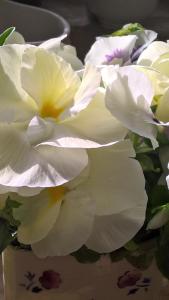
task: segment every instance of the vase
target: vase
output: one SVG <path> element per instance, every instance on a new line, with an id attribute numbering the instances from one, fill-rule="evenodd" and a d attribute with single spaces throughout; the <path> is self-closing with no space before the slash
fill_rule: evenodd
<path id="1" fill-rule="evenodd" d="M 42 42 L 52 38 L 59 37 L 62 39 L 66 38 L 70 32 L 70 27 L 67 21 L 61 16 L 55 13 L 42 8 L 36 7 L 29 5 L 15 2 L 8 0 L 0 0 L 0 32 L 4 31 L 7 27 L 15 26 L 17 31 L 23 35 L 25 39 L 28 43 L 38 44 Z"/>
<path id="2" fill-rule="evenodd" d="M 109 255 L 102 255 L 99 260 L 94 263 L 79 263 L 74 256 L 57 257 L 42 259 L 37 258 L 31 251 L 20 250 L 10 247 L 5 250 L 3 254 L 4 282 L 5 296 L 5 300 L 104 300 L 123 300 L 132 298 L 132 300 L 151 300 L 168 299 L 169 295 L 168 288 L 168 281 L 165 281 L 154 263 L 145 271 L 135 268 L 124 259 L 117 262 L 112 262 Z"/>
<path id="3" fill-rule="evenodd" d="M 97 18 L 104 27 L 109 29 L 110 28 L 119 29 L 119 27 L 127 23 L 134 22 L 141 22 L 152 14 L 156 8 L 158 3 L 158 0 L 140 0 L 142 1 L 134 0 L 86 0 L 89 11 L 97 17 Z"/>

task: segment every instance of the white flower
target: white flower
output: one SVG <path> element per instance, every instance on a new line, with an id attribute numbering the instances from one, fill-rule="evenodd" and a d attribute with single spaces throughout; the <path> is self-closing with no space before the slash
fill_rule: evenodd
<path id="1" fill-rule="evenodd" d="M 102 76 L 104 84 L 107 88 L 106 95 L 106 104 L 112 115 L 130 130 L 144 137 L 150 138 L 156 145 L 156 127 L 153 123 L 154 116 L 151 110 L 151 105 L 153 98 L 154 93 L 152 87 L 151 82 L 144 73 L 140 71 L 135 69 L 131 66 L 123 67 L 117 69 L 112 66 L 108 66 L 102 70 Z"/>
<path id="2" fill-rule="evenodd" d="M 60 185 L 77 176 L 86 166 L 88 162 L 88 158 L 86 148 L 101 147 L 102 145 L 111 144 L 124 138 L 126 134 L 126 129 L 117 121 L 112 118 L 104 103 L 104 92 L 97 106 L 97 97 L 100 97 L 100 92 L 97 93 L 100 82 L 100 74 L 94 67 L 87 65 L 83 77 L 82 81 L 68 63 L 56 55 L 38 47 L 32 47 L 29 45 L 9 45 L 0 48 L 0 165 L 0 181 L 1 185 L 11 188 L 27 187 L 34 188 L 47 187 Z M 104 124 L 104 128 L 100 130 L 99 124 Z M 89 129 L 90 123 L 94 128 Z"/>
<path id="3" fill-rule="evenodd" d="M 104 65 L 117 64 L 121 65 L 128 61 L 129 60 L 133 50 L 135 44 L 137 39 L 137 37 L 133 35 L 129 36 L 115 37 L 103 37 L 98 38 L 91 48 L 87 54 L 85 58 L 85 63 L 91 63 L 94 65 L 99 66 Z"/>
<path id="4" fill-rule="evenodd" d="M 169 52 L 169 44 L 164 42 L 158 41 L 154 41 L 156 42 L 151 43 L 141 54 L 137 62 L 140 65 L 152 67 L 156 60 L 158 60 L 160 56 L 168 52 Z"/>
<path id="5" fill-rule="evenodd" d="M 125 36 L 98 37 L 96 41 L 92 46 L 85 58 L 85 63 L 89 62 L 97 66 L 106 65 L 126 65 L 130 64 L 135 61 L 136 61 L 142 51 L 157 37 L 157 33 L 153 31 L 147 30 L 138 30 L 131 35 Z M 123 27 L 123 28 L 128 27 L 129 24 Z"/>
<path id="6" fill-rule="evenodd" d="M 144 51 L 143 51 L 138 61 L 138 64 L 144 66 L 143 70 L 152 81 L 152 82 L 155 87 L 156 93 L 157 98 L 158 96 L 157 108 L 155 114 L 156 118 L 160 121 L 165 123 L 169 123 L 169 107 L 168 103 L 169 87 L 169 44 L 164 42 L 163 42 L 158 41 L 153 43 Z"/>
<path id="7" fill-rule="evenodd" d="M 13 211 L 15 218 L 20 220 L 21 224 L 18 230 L 18 240 L 22 243 L 27 244 L 31 244 L 34 252 L 40 257 L 60 255 L 66 255 L 78 249 L 84 244 L 89 248 L 98 252 L 109 252 L 121 247 L 134 236 L 144 223 L 147 199 L 145 191 L 145 183 L 142 170 L 138 162 L 133 158 L 135 154 L 130 141 L 123 141 L 112 146 L 99 149 L 93 149 L 89 150 L 89 165 L 81 175 L 74 180 L 61 186 L 43 190 L 40 194 L 34 197 L 24 198 L 15 198 L 23 204 Z"/>

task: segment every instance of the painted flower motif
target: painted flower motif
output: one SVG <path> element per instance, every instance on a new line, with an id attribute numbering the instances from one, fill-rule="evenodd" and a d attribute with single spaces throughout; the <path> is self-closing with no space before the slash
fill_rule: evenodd
<path id="1" fill-rule="evenodd" d="M 125 275 L 120 276 L 118 279 L 117 286 L 120 288 L 124 288 L 132 286 L 135 286 L 137 282 L 141 279 L 142 275 L 142 273 L 137 270 L 132 270 L 134 271 L 128 271 L 123 274 Z"/>
<path id="2" fill-rule="evenodd" d="M 62 282 L 62 281 L 61 277 L 59 273 L 52 270 L 46 270 L 48 271 L 44 271 L 42 275 L 39 279 L 39 281 L 41 284 L 43 288 L 48 289 L 58 289 L 60 286 Z"/>
<path id="3" fill-rule="evenodd" d="M 88 150 L 89 160 L 89 165 L 76 179 L 58 187 L 45 189 L 39 194 L 33 197 L 17 197 L 15 198 L 23 204 L 14 210 L 14 216 L 21 224 L 18 229 L 17 236 L 20 243 L 27 244 L 31 244 L 33 250 L 36 255 L 40 257 L 55 256 L 62 256 L 67 255 L 77 250 L 82 246 L 85 245 L 90 249 L 100 253 L 108 253 L 121 247 L 129 241 L 138 231 L 144 223 L 147 200 L 147 196 L 145 192 L 145 183 L 142 170 L 138 162 L 134 159 L 135 155 L 131 142 L 126 140 L 111 146 L 100 149 L 92 149 Z"/>

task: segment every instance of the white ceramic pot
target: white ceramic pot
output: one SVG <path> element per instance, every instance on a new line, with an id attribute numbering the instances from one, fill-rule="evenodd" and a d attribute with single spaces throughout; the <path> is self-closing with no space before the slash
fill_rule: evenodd
<path id="1" fill-rule="evenodd" d="M 109 256 L 103 256 L 95 263 L 90 263 L 84 264 L 80 263 L 72 256 L 49 258 L 42 260 L 34 256 L 32 252 L 25 251 L 12 248 L 8 248 L 4 253 L 3 257 L 5 290 L 5 300 L 104 300 L 126 300 L 132 298 L 132 300 L 150 300 L 169 299 L 168 289 L 163 286 L 165 282 L 154 263 L 145 271 L 141 271 L 133 267 L 126 260 L 121 260 L 120 262 L 112 263 Z"/>
<path id="2" fill-rule="evenodd" d="M 41 42 L 51 38 L 58 37 L 66 38 L 70 32 L 70 27 L 68 23 L 64 18 L 57 14 L 44 9 L 7 0 L 0 0 L 0 32 L 11 26 L 15 26 L 17 31 L 21 33 L 24 37 L 27 42 L 35 43 L 36 42 Z"/>
<path id="3" fill-rule="evenodd" d="M 117 24 L 123 25 L 130 22 L 139 22 L 151 15 L 157 6 L 158 2 L 158 0 L 86 0 L 88 5 L 89 11 L 91 11 L 105 27 L 110 27 L 111 29 L 112 25 L 119 25 Z"/>

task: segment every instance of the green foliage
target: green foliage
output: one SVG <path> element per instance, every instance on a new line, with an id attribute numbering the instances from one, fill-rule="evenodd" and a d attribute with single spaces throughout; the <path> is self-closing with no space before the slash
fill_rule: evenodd
<path id="1" fill-rule="evenodd" d="M 126 250 L 123 248 L 116 250 L 111 253 L 110 252 L 110 257 L 112 262 L 117 262 L 123 259 L 124 257 L 125 259 Z"/>
<path id="2" fill-rule="evenodd" d="M 128 253 L 125 257 L 127 260 L 132 266 L 141 270 L 144 270 L 148 268 L 151 264 L 154 257 L 154 253 L 153 251 L 149 251 L 145 253 L 140 253 L 139 255 L 139 253 L 136 255 Z"/>
<path id="3" fill-rule="evenodd" d="M 1 219 L 0 217 L 0 252 L 1 254 L 3 250 L 10 244 L 11 244 L 11 243 L 14 238 L 14 233 L 11 227 L 10 227 L 8 222 L 4 219 Z"/>
<path id="4" fill-rule="evenodd" d="M 144 172 L 151 172 L 149 171 L 153 172 L 158 173 L 161 171 L 160 168 L 156 168 L 154 165 L 154 161 L 153 160 L 149 155 L 143 154 L 138 154 L 137 157 L 137 159 L 140 163 Z"/>
<path id="5" fill-rule="evenodd" d="M 2 46 L 5 42 L 8 37 L 15 31 L 15 27 L 11 27 L 7 29 L 1 34 L 0 35 L 0 46 Z"/>
<path id="6" fill-rule="evenodd" d="M 15 239 L 16 235 L 16 231 L 18 226 L 19 226 L 19 222 L 14 219 L 13 214 L 13 208 L 16 208 L 20 206 L 20 203 L 17 202 L 12 200 L 8 197 L 8 198 L 6 201 L 5 205 L 0 211 L 0 253 Z"/>
<path id="7" fill-rule="evenodd" d="M 138 31 L 143 31 L 144 29 L 144 28 L 141 24 L 137 23 L 132 23 L 130 24 L 129 24 L 116 31 L 111 34 L 113 36 L 124 36 L 133 34 Z"/>
<path id="8" fill-rule="evenodd" d="M 98 253 L 89 249 L 85 246 L 82 247 L 77 251 L 71 254 L 73 256 L 81 263 L 93 263 L 99 260 L 99 259 L 101 255 Z"/>
<path id="9" fill-rule="evenodd" d="M 135 150 L 136 154 L 145 154 L 150 153 L 154 151 L 152 147 L 151 142 L 147 139 L 140 136 L 134 133 L 130 132 L 128 135 L 128 137 L 131 141 Z"/>

